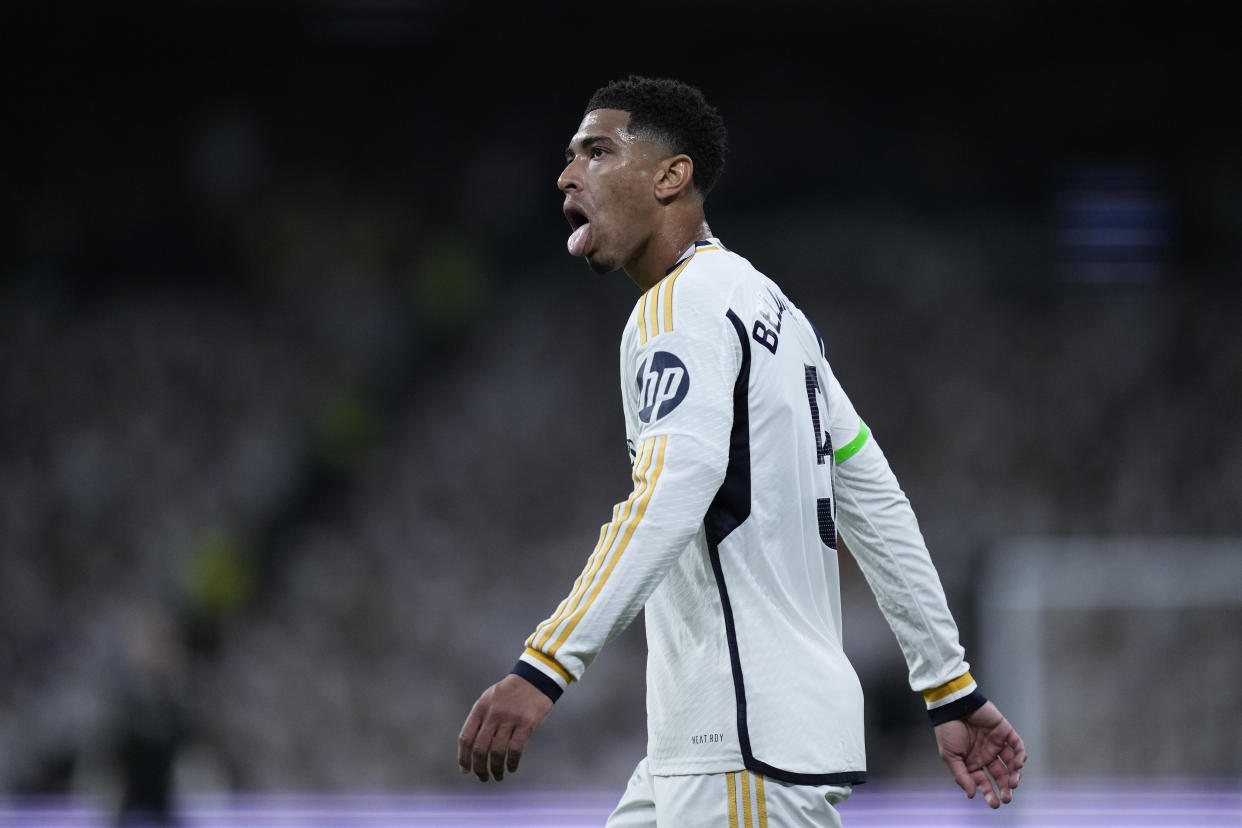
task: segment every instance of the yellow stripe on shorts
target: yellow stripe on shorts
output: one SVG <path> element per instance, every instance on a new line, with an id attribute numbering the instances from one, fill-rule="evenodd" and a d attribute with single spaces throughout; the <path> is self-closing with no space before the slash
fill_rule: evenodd
<path id="1" fill-rule="evenodd" d="M 729 828 L 738 828 L 735 773 L 730 772 L 726 774 L 727 788 Z"/>
<path id="2" fill-rule="evenodd" d="M 764 790 L 764 776 L 757 774 L 755 775 L 756 785 L 756 792 L 759 828 L 767 828 L 768 824 L 767 821 L 766 800 Z"/>

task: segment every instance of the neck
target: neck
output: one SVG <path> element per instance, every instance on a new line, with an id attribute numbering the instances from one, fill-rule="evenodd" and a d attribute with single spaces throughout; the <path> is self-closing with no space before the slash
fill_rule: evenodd
<path id="1" fill-rule="evenodd" d="M 704 216 L 700 213 L 694 221 L 681 222 L 662 228 L 652 235 L 634 260 L 623 267 L 628 277 L 645 291 L 657 284 L 677 262 L 683 252 L 696 241 L 707 238 L 712 234 Z"/>

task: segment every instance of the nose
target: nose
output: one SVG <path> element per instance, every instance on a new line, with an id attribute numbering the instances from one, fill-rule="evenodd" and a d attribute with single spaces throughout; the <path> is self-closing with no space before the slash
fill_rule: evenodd
<path id="1" fill-rule="evenodd" d="M 570 161 L 557 179 L 557 186 L 560 191 L 567 193 L 572 190 L 579 189 L 581 185 L 580 178 L 577 172 L 578 168 L 575 160 Z"/>

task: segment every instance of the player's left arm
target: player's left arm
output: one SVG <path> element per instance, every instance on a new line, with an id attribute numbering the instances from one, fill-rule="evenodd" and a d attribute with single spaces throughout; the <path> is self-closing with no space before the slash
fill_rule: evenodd
<path id="1" fill-rule="evenodd" d="M 909 502 L 868 426 L 864 423 L 829 370 L 829 398 L 838 516 L 837 528 L 865 576 L 906 657 L 911 688 L 923 694 L 942 758 L 957 782 L 970 799 L 980 790 L 991 807 L 1010 802 L 1026 757 L 1025 747 L 1015 729 L 981 692 L 971 674 L 944 591 Z"/>

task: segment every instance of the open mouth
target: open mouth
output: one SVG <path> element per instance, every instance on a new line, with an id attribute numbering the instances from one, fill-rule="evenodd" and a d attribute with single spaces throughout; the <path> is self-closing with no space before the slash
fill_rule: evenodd
<path id="1" fill-rule="evenodd" d="M 578 257 L 585 256 L 591 248 L 592 232 L 590 219 L 582 210 L 575 206 L 567 204 L 563 211 L 571 227 L 572 231 L 567 241 L 568 252 L 572 255 Z"/>
<path id="2" fill-rule="evenodd" d="M 564 213 L 573 231 L 586 224 L 589 223 L 589 219 L 583 211 L 576 207 L 567 205 L 564 209 Z"/>

